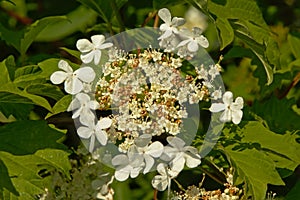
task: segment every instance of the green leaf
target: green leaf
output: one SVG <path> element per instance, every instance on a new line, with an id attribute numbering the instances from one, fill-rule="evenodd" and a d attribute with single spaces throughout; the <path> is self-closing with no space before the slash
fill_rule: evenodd
<path id="1" fill-rule="evenodd" d="M 66 15 L 67 20 L 62 20 L 56 23 L 52 23 L 45 27 L 35 39 L 35 41 L 41 42 L 45 42 L 54 41 L 60 40 L 78 31 L 86 32 L 85 31 L 85 30 L 96 22 L 97 15 L 94 11 L 83 6 L 79 6 L 79 7 Z"/>
<path id="2" fill-rule="evenodd" d="M 0 110 L 4 115 L 7 118 L 12 115 L 15 119 L 20 120 L 27 120 L 30 112 L 33 108 L 34 106 L 29 104 L 19 103 L 6 103 L 0 102 Z M 1 97 L 2 94 L 3 96 L 3 93 L 0 93 L 0 99 L 4 100 Z"/>
<path id="3" fill-rule="evenodd" d="M 26 88 L 26 92 L 27 92 L 31 94 L 39 95 L 40 96 L 49 97 L 57 101 L 63 97 L 64 95 L 64 94 L 57 86 L 50 84 L 34 84 L 36 85 L 31 85 L 27 87 Z"/>
<path id="4" fill-rule="evenodd" d="M 1 159 L 0 160 L 0 178 L 1 176 L 0 183 L 0 196 L 2 200 L 3 198 L 2 191 L 4 187 L 6 189 L 15 195 L 19 195 L 18 191 L 17 191 L 12 183 L 12 182 L 8 173 L 7 167 L 5 165 Z"/>
<path id="5" fill-rule="evenodd" d="M 39 172 L 44 171 L 53 171 L 54 168 L 66 174 L 69 179 L 69 171 L 71 168 L 68 158 L 68 153 L 60 150 L 50 149 L 44 149 L 38 151 L 32 155 L 26 155 L 20 156 L 11 154 L 7 152 L 0 151 L 0 156 L 7 169 L 13 185 L 19 194 L 15 194 L 10 191 L 4 191 L 3 196 L 9 196 L 13 199 L 19 199 L 21 200 L 26 199 L 30 199 L 34 200 L 36 195 L 44 193 L 45 183 L 46 179 L 43 179 L 39 174 Z M 0 187 L 0 192 L 2 189 Z"/>
<path id="6" fill-rule="evenodd" d="M 294 171 L 300 162 L 300 144 L 295 140 L 300 137 L 296 134 L 287 133 L 283 135 L 274 133 L 265 127 L 259 122 L 255 121 L 251 121 L 240 130 L 242 135 L 242 142 L 252 143 L 256 143 L 260 144 L 261 148 L 275 161 L 276 167 L 289 169 Z"/>
<path id="7" fill-rule="evenodd" d="M 293 54 L 296 57 L 294 58 L 300 59 L 300 37 L 294 36 L 296 35 L 289 34 L 287 38 L 288 42 Z"/>
<path id="8" fill-rule="evenodd" d="M 227 146 L 224 151 L 229 160 L 230 160 L 235 168 L 239 178 L 243 180 L 246 184 L 245 189 L 246 189 L 245 193 L 246 197 L 252 196 L 252 199 L 260 200 L 264 200 L 266 196 L 267 188 L 267 184 L 280 185 L 284 185 L 284 183 L 280 177 L 280 176 L 276 170 L 275 165 L 272 159 L 270 158 L 264 153 L 255 149 L 246 149 L 242 151 L 237 151 L 233 150 L 233 146 Z"/>
<path id="9" fill-rule="evenodd" d="M 299 193 L 300 189 L 300 180 L 298 180 L 294 187 L 290 190 L 288 194 L 286 195 L 285 200 L 293 200 L 300 199 L 300 191 Z"/>
<path id="10" fill-rule="evenodd" d="M 216 22 L 215 23 L 219 31 L 221 43 L 220 48 L 220 50 L 222 50 L 226 47 L 233 42 L 234 38 L 234 32 L 230 24 L 227 20 L 223 20 L 222 18 L 217 18 Z"/>
<path id="11" fill-rule="evenodd" d="M 7 44 L 12 46 L 17 50 L 20 52 L 20 41 L 24 33 L 24 31 L 13 31 L 9 30 L 6 28 L 0 23 L 0 38 L 6 42 Z"/>
<path id="12" fill-rule="evenodd" d="M 181 4 L 185 3 L 185 1 L 179 0 L 153 0 L 153 7 L 154 9 L 158 9 L 166 7 L 168 7 Z"/>
<path id="13" fill-rule="evenodd" d="M 116 6 L 118 10 L 128 1 L 126 0 L 114 0 L 110 1 L 104 0 L 76 0 L 78 1 L 84 5 L 96 11 L 103 20 L 108 23 L 111 23 L 111 19 L 115 16 L 115 12 L 116 12 L 114 9 L 113 2 L 111 1 L 115 1 Z"/>
<path id="14" fill-rule="evenodd" d="M 24 55 L 29 47 L 35 39 L 42 31 L 44 29 L 49 25 L 61 22 L 66 20 L 66 17 L 64 16 L 49 16 L 51 17 L 46 17 L 42 19 L 38 20 L 32 24 L 26 29 L 22 38 L 20 42 L 20 51 L 21 55 Z"/>
<path id="15" fill-rule="evenodd" d="M 45 117 L 46 119 L 54 115 L 67 111 L 67 109 L 69 106 L 72 100 L 72 95 L 67 95 L 65 96 L 58 101 L 57 102 L 53 107 L 53 111 L 52 113 L 48 113 L 46 117 Z"/>
<path id="16" fill-rule="evenodd" d="M 0 151 L 5 151 L 15 155 L 19 155 L 32 154 L 38 150 L 48 148 L 61 149 L 65 150 L 66 148 L 65 146 L 56 142 L 65 135 L 60 132 L 51 128 L 47 125 L 46 121 L 31 121 L 17 121 L 0 127 Z"/>
<path id="17" fill-rule="evenodd" d="M 5 83 L 11 82 L 11 81 L 8 70 L 6 65 L 8 60 L 10 60 L 8 59 L 13 57 L 8 57 L 8 58 L 1 62 L 0 65 L 1 76 L 0 77 L 0 85 L 7 84 Z"/>
<path id="18" fill-rule="evenodd" d="M 80 52 L 76 50 L 72 50 L 64 47 L 59 48 L 65 51 L 71 55 L 78 59 L 80 59 L 80 55 L 81 53 Z"/>

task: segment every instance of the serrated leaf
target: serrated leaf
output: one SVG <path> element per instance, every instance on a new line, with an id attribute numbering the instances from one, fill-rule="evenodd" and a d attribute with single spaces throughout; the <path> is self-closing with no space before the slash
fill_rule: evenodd
<path id="1" fill-rule="evenodd" d="M 30 112 L 33 108 L 34 106 L 29 104 L 19 103 L 8 103 L 0 102 L 0 110 L 4 115 L 7 119 L 8 118 L 11 116 L 18 120 L 27 120 Z M 1 97 L 2 94 L 3 96 L 3 93 L 0 93 L 0 99 L 3 100 Z"/>
<path id="2" fill-rule="evenodd" d="M 185 1 L 179 0 L 153 0 L 153 7 L 154 9 L 158 9 L 166 7 L 168 7 L 181 4 L 185 3 Z"/>
<path id="3" fill-rule="evenodd" d="M 0 183 L 0 196 L 1 198 L 1 195 L 3 200 L 2 190 L 5 188 L 6 189 L 15 195 L 19 195 L 18 191 L 15 188 L 12 182 L 8 173 L 7 167 L 5 165 L 1 159 L 0 160 L 0 178 L 1 176 Z"/>
<path id="4" fill-rule="evenodd" d="M 224 151 L 227 156 L 234 166 L 239 176 L 239 178 L 243 180 L 246 184 L 246 197 L 252 196 L 252 199 L 261 200 L 265 199 L 268 184 L 279 185 L 285 185 L 281 178 L 277 171 L 276 172 L 275 164 L 272 159 L 270 159 L 267 155 L 262 152 L 255 149 L 248 149 L 241 151 L 235 151 L 231 149 L 235 146 L 227 146 Z"/>
<path id="5" fill-rule="evenodd" d="M 35 41 L 42 42 L 47 42 L 60 40 L 78 31 L 86 32 L 85 31 L 85 30 L 96 22 L 97 15 L 94 11 L 83 6 L 79 6 L 79 7 L 66 15 L 66 20 L 55 23 L 50 24 L 43 30 L 40 33 L 35 39 Z"/>
<path id="6" fill-rule="evenodd" d="M 6 167 L 12 182 L 18 193 L 17 195 L 9 191 L 4 191 L 3 196 L 10 196 L 14 199 L 22 200 L 25 199 L 36 199 L 36 195 L 44 193 L 45 181 L 38 173 L 42 170 L 51 171 L 54 169 L 56 169 L 66 174 L 67 177 L 70 178 L 69 171 L 71 168 L 68 158 L 68 153 L 61 150 L 51 149 L 44 149 L 38 151 L 34 154 L 30 155 L 26 155 L 20 156 L 11 154 L 7 152 L 0 151 L 0 156 L 2 160 Z"/>
<path id="7" fill-rule="evenodd" d="M 215 23 L 219 31 L 221 43 L 220 48 L 220 50 L 222 50 L 227 46 L 232 43 L 232 42 L 234 39 L 234 32 L 230 24 L 227 20 L 223 20 L 222 18 L 217 18 L 216 22 Z"/>
<path id="8" fill-rule="evenodd" d="M 31 121 L 17 121 L 0 127 L 0 151 L 4 151 L 9 152 L 15 155 L 19 155 L 32 154 L 38 150 L 48 148 L 61 149 L 65 150 L 66 148 L 65 146 L 56 142 L 58 140 L 63 137 L 62 133 L 49 127 L 45 121 Z"/>
<path id="9" fill-rule="evenodd" d="M 13 31 L 9 30 L 6 28 L 0 23 L 0 38 L 6 42 L 9 45 L 13 46 L 16 50 L 20 51 L 20 39 L 22 38 L 23 34 L 24 31 Z"/>
<path id="10" fill-rule="evenodd" d="M 300 162 L 300 144 L 295 140 L 300 137 L 296 134 L 287 133 L 283 135 L 274 133 L 265 127 L 259 122 L 255 121 L 250 121 L 241 130 L 242 142 L 253 143 L 259 143 L 260 145 L 273 159 L 275 161 L 276 167 L 289 169 L 293 171 L 297 167 Z"/>
<path id="11" fill-rule="evenodd" d="M 299 193 L 300 189 L 300 180 L 298 180 L 294 186 L 289 192 L 286 196 L 285 199 L 286 200 L 293 200 L 300 199 L 300 191 Z"/>
<path id="12" fill-rule="evenodd" d="M 25 89 L 28 93 L 37 95 L 51 98 L 57 101 L 63 97 L 64 95 L 64 94 L 57 86 L 50 84 L 44 83 L 46 84 L 38 84 L 30 85 Z"/>
<path id="13" fill-rule="evenodd" d="M 0 69 L 1 73 L 0 80 L 0 85 L 7 84 L 5 83 L 11 82 L 11 81 L 8 70 L 6 64 L 6 63 L 9 58 L 6 59 L 0 63 Z"/>
<path id="14" fill-rule="evenodd" d="M 298 37 L 294 35 L 289 34 L 287 38 L 288 42 L 293 54 L 296 57 L 294 58 L 300 59 L 300 37 Z"/>
<path id="15" fill-rule="evenodd" d="M 51 17 L 46 17 L 39 20 L 38 20 L 32 24 L 26 29 L 22 38 L 20 42 L 20 51 L 21 55 L 24 55 L 29 47 L 35 39 L 41 32 L 44 29 L 49 25 L 64 21 L 68 19 L 64 16 L 49 16 Z"/>
<path id="16" fill-rule="evenodd" d="M 79 51 L 70 49 L 63 47 L 59 48 L 65 51 L 71 55 L 78 59 L 80 59 L 80 55 L 81 53 Z"/>
<path id="17" fill-rule="evenodd" d="M 45 117 L 46 119 L 54 115 L 67 111 L 67 109 L 72 100 L 72 95 L 67 95 L 65 96 L 58 101 L 57 102 L 53 107 L 53 111 L 52 113 L 48 113 L 46 117 Z"/>

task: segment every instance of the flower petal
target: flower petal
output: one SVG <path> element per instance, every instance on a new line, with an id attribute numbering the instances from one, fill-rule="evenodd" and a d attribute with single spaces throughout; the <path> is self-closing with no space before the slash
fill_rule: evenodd
<path id="1" fill-rule="evenodd" d="M 73 70 L 69 64 L 69 63 L 63 60 L 60 60 L 58 64 L 58 67 L 63 70 L 67 72 L 68 73 L 73 73 Z"/>
<path id="2" fill-rule="evenodd" d="M 67 78 L 64 84 L 64 88 L 66 92 L 73 95 L 78 93 L 83 89 L 83 85 L 81 81 L 79 79 L 75 77 L 70 77 L 72 78 Z"/>
<path id="3" fill-rule="evenodd" d="M 79 93 L 76 95 L 76 99 L 78 99 L 78 100 L 81 104 L 82 105 L 88 103 L 90 100 L 90 96 L 84 93 Z"/>
<path id="4" fill-rule="evenodd" d="M 74 98 L 69 105 L 67 109 L 68 112 L 73 111 L 79 108 L 80 108 L 81 105 L 78 99 L 76 98 Z"/>
<path id="5" fill-rule="evenodd" d="M 148 145 L 152 138 L 152 135 L 150 134 L 144 134 L 142 135 L 141 135 L 137 138 L 135 139 L 135 143 L 137 147 L 144 147 Z"/>
<path id="6" fill-rule="evenodd" d="M 225 108 L 226 108 L 224 103 L 213 103 L 209 109 L 211 112 L 219 112 L 223 110 L 225 110 Z"/>
<path id="7" fill-rule="evenodd" d="M 190 39 L 187 39 L 182 41 L 176 46 L 179 47 L 183 46 L 189 43 L 190 41 Z"/>
<path id="8" fill-rule="evenodd" d="M 80 57 L 82 61 L 82 62 L 86 64 L 91 62 L 93 60 L 94 56 L 94 51 L 89 51 L 91 52 L 81 54 Z"/>
<path id="9" fill-rule="evenodd" d="M 233 96 L 232 92 L 228 91 L 226 91 L 223 95 L 223 100 L 224 104 L 228 106 L 229 105 L 233 102 Z"/>
<path id="10" fill-rule="evenodd" d="M 230 122 L 232 118 L 231 114 L 231 110 L 227 109 L 221 114 L 220 119 L 222 122 Z"/>
<path id="11" fill-rule="evenodd" d="M 99 102 L 98 102 L 94 100 L 92 102 L 91 100 L 88 104 L 90 105 L 88 107 L 93 110 L 95 110 L 99 108 L 100 107 Z"/>
<path id="12" fill-rule="evenodd" d="M 231 108 L 234 110 L 241 110 L 242 109 L 244 105 L 244 101 L 242 97 L 237 97 L 234 103 L 232 103 Z"/>
<path id="13" fill-rule="evenodd" d="M 183 153 L 179 153 L 181 154 L 177 154 L 177 156 L 172 160 L 170 164 L 171 168 L 171 171 L 175 172 L 175 175 L 179 174 L 183 169 L 184 168 L 185 160 L 183 156 Z"/>
<path id="14" fill-rule="evenodd" d="M 168 29 L 157 39 L 159 40 L 169 38 L 172 34 L 172 30 Z"/>
<path id="15" fill-rule="evenodd" d="M 162 143 L 158 141 L 153 142 L 151 145 L 149 145 L 146 152 L 144 153 L 150 155 L 153 157 L 157 158 L 163 153 L 164 147 Z"/>
<path id="16" fill-rule="evenodd" d="M 106 117 L 101 119 L 100 119 L 97 124 L 98 125 L 100 129 L 106 129 L 110 127 L 112 123 L 112 120 L 110 118 Z"/>
<path id="17" fill-rule="evenodd" d="M 151 183 L 153 187 L 159 191 L 163 191 L 166 190 L 167 186 L 168 188 L 169 183 L 168 178 L 165 176 L 156 175 L 152 180 Z"/>
<path id="18" fill-rule="evenodd" d="M 201 162 L 200 155 L 191 153 L 190 152 L 186 152 L 184 156 L 185 158 L 187 167 L 192 168 L 194 168 L 198 166 Z"/>
<path id="19" fill-rule="evenodd" d="M 194 52 L 198 51 L 198 49 L 199 47 L 197 42 L 193 40 L 192 40 L 188 43 L 187 47 L 190 52 Z"/>
<path id="20" fill-rule="evenodd" d="M 168 139 L 167 140 L 170 145 L 180 150 L 181 149 L 184 147 L 185 143 L 183 140 L 177 137 L 174 137 L 170 136 L 166 138 Z"/>
<path id="21" fill-rule="evenodd" d="M 120 181 L 124 181 L 128 179 L 129 177 L 130 171 L 131 173 L 132 167 L 128 165 L 126 167 L 119 169 L 115 171 L 115 176 L 116 180 Z"/>
<path id="22" fill-rule="evenodd" d="M 186 22 L 184 18 L 174 17 L 171 22 L 172 26 L 176 26 L 174 27 L 180 26 L 184 24 L 186 23 L 184 22 Z"/>
<path id="23" fill-rule="evenodd" d="M 90 138 L 93 133 L 93 132 L 90 128 L 86 127 L 82 127 L 84 126 L 80 127 L 77 129 L 77 131 L 78 135 L 82 138 L 86 139 Z"/>
<path id="24" fill-rule="evenodd" d="M 95 74 L 94 70 L 90 67 L 83 67 L 78 69 L 73 73 L 76 74 L 79 79 L 83 81 L 88 83 L 92 82 L 95 78 Z"/>
<path id="25" fill-rule="evenodd" d="M 198 44 L 205 48 L 207 48 L 209 46 L 209 42 L 208 42 L 207 38 L 202 35 L 198 37 L 197 36 L 196 40 Z"/>
<path id="26" fill-rule="evenodd" d="M 144 158 L 146 166 L 145 164 L 145 168 L 143 172 L 145 174 L 149 172 L 153 166 L 155 161 L 154 160 L 150 155 L 144 154 Z"/>
<path id="27" fill-rule="evenodd" d="M 97 65 L 99 64 L 101 57 L 101 51 L 97 49 L 98 50 L 94 50 L 93 54 L 94 52 L 94 64 Z"/>
<path id="28" fill-rule="evenodd" d="M 97 139 L 101 145 L 105 146 L 107 142 L 107 135 L 105 131 L 101 130 L 98 129 L 96 133 L 95 134 Z"/>
<path id="29" fill-rule="evenodd" d="M 87 126 L 91 126 L 92 123 L 93 125 L 96 117 L 94 113 L 90 110 L 87 110 L 81 109 L 81 111 L 79 115 L 79 119 L 80 123 Z"/>
<path id="30" fill-rule="evenodd" d="M 234 110 L 236 111 L 232 111 L 232 122 L 235 124 L 239 124 L 241 121 L 243 114 L 244 113 L 240 110 Z"/>
<path id="31" fill-rule="evenodd" d="M 112 165 L 117 166 L 125 166 L 129 164 L 129 161 L 127 156 L 123 154 L 121 154 L 116 156 L 112 159 L 111 163 L 112 161 Z"/>
<path id="32" fill-rule="evenodd" d="M 53 73 L 50 77 L 50 81 L 54 84 L 59 84 L 63 82 L 67 78 L 68 74 L 65 72 L 61 71 L 57 71 Z"/>
<path id="33" fill-rule="evenodd" d="M 113 43 L 108 42 L 108 43 L 101 44 L 99 47 L 99 49 L 104 49 L 109 48 L 113 46 Z"/>
<path id="34" fill-rule="evenodd" d="M 85 39 L 79 39 L 76 44 L 77 49 L 81 52 L 84 53 L 91 52 L 89 51 L 93 50 L 94 46 L 89 40 Z"/>
<path id="35" fill-rule="evenodd" d="M 96 48 L 99 48 L 100 45 L 104 43 L 105 39 L 105 36 L 103 35 L 93 35 L 91 38 L 92 43 L 93 43 Z"/>
<path id="36" fill-rule="evenodd" d="M 163 8 L 158 11 L 158 16 L 166 23 L 171 24 L 171 15 L 170 11 L 166 8 Z"/>

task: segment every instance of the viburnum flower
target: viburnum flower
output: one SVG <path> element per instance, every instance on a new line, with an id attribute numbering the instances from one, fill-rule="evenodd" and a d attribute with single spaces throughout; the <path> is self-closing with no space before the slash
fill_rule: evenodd
<path id="1" fill-rule="evenodd" d="M 201 162 L 201 158 L 199 154 L 198 153 L 197 149 L 191 146 L 185 146 L 185 142 L 181 139 L 177 137 L 168 136 L 167 139 L 169 146 L 166 146 L 164 150 L 164 154 L 162 158 L 166 161 L 170 161 L 169 164 L 173 170 L 177 171 L 178 173 L 182 171 L 184 167 L 185 163 L 189 168 L 193 168 L 198 166 Z"/>
<path id="2" fill-rule="evenodd" d="M 158 40 L 165 39 L 169 37 L 174 33 L 177 34 L 178 32 L 178 31 L 177 27 L 182 25 L 185 23 L 185 19 L 183 18 L 174 17 L 173 19 L 172 19 L 170 11 L 166 8 L 163 8 L 158 11 L 158 16 L 166 23 L 161 24 L 160 26 L 160 30 L 164 32 L 163 33 L 158 39 Z"/>
<path id="3" fill-rule="evenodd" d="M 242 97 L 237 97 L 234 103 L 233 100 L 233 96 L 232 92 L 228 91 L 223 94 L 223 99 L 222 97 L 223 103 L 213 103 L 209 109 L 212 112 L 216 112 L 225 111 L 221 114 L 220 119 L 223 122 L 228 122 L 232 121 L 235 124 L 239 124 L 242 118 L 243 114 L 242 110 L 244 102 Z"/>
<path id="4" fill-rule="evenodd" d="M 72 118 L 74 119 L 79 117 L 79 121 L 84 125 L 88 126 L 95 118 L 95 116 L 92 110 L 95 110 L 99 108 L 99 103 L 95 100 L 91 100 L 89 95 L 88 95 L 84 93 L 78 93 L 72 101 L 69 106 L 67 110 L 68 111 L 73 111 L 73 113 Z"/>
<path id="5" fill-rule="evenodd" d="M 89 150 L 91 152 L 93 152 L 95 144 L 95 137 L 102 146 L 106 145 L 108 137 L 107 138 L 107 134 L 105 130 L 106 129 L 110 127 L 112 123 L 112 120 L 109 118 L 105 117 L 105 118 L 100 119 L 96 124 L 92 122 L 88 127 L 80 126 L 77 130 L 78 135 L 82 138 L 87 139 L 92 138 L 90 139 Z"/>
<path id="6" fill-rule="evenodd" d="M 156 175 L 152 180 L 152 186 L 156 189 L 160 191 L 164 191 L 171 183 L 171 179 L 175 178 L 179 173 L 176 171 L 172 170 L 172 169 L 167 167 L 164 163 L 159 163 L 157 167 L 157 172 L 158 170 L 159 175 Z"/>
<path id="7" fill-rule="evenodd" d="M 77 49 L 82 53 L 80 57 L 84 64 L 85 63 L 90 63 L 93 59 L 95 65 L 99 64 L 101 57 L 101 50 L 108 48 L 113 46 L 113 44 L 109 42 L 108 43 L 104 43 L 105 41 L 105 37 L 102 35 L 95 35 L 91 37 L 91 43 L 89 40 L 85 39 L 79 39 L 76 44 Z"/>
<path id="8" fill-rule="evenodd" d="M 60 84 L 64 81 L 65 81 L 64 86 L 65 91 L 68 93 L 73 95 L 78 93 L 83 90 L 84 86 L 84 83 L 89 83 L 93 81 L 95 77 L 95 73 L 93 69 L 90 67 L 84 67 L 80 68 L 73 72 L 73 70 L 69 64 L 65 61 L 64 60 L 60 60 L 58 64 L 58 67 L 65 71 L 57 71 L 53 73 L 50 77 L 51 82 L 54 84 Z"/>
<path id="9" fill-rule="evenodd" d="M 145 174 L 149 172 L 153 166 L 155 162 L 154 158 L 156 158 L 160 157 L 163 152 L 164 148 L 163 144 L 161 142 L 157 141 L 154 142 L 149 145 L 150 142 L 152 137 L 151 134 L 145 134 L 138 137 L 135 142 L 136 144 L 136 151 L 140 153 L 144 158 L 145 163 L 145 167 L 143 173 Z"/>
<path id="10" fill-rule="evenodd" d="M 130 175 L 131 178 L 136 178 L 145 165 L 143 161 L 144 160 L 143 156 L 138 153 L 130 151 L 130 148 L 125 156 L 125 154 L 120 154 L 116 156 L 112 159 L 112 163 L 116 168 L 115 174 L 115 178 L 119 181 L 124 181 L 128 179 Z"/>
<path id="11" fill-rule="evenodd" d="M 196 27 L 194 27 L 191 32 L 187 29 L 181 29 L 180 32 L 181 33 L 180 36 L 182 36 L 187 39 L 185 39 L 178 44 L 177 47 L 181 47 L 187 45 L 187 49 L 191 52 L 195 52 L 198 51 L 199 45 L 205 48 L 207 48 L 209 45 L 207 38 L 200 34 L 202 33 L 202 32 L 200 28 Z"/>

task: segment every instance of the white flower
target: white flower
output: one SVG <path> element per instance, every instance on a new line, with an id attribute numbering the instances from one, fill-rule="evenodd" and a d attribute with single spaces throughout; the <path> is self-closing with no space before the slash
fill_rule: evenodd
<path id="1" fill-rule="evenodd" d="M 201 163 L 201 158 L 199 154 L 198 153 L 197 149 L 191 146 L 185 146 L 185 142 L 181 139 L 177 137 L 168 136 L 167 140 L 169 144 L 170 145 L 165 147 L 164 154 L 162 158 L 166 161 L 170 161 L 170 165 L 172 169 L 177 171 L 178 173 L 183 170 L 184 166 L 185 163 L 187 167 L 192 168 L 196 167 L 197 166 Z"/>
<path id="2" fill-rule="evenodd" d="M 244 102 L 242 97 L 237 97 L 234 103 L 233 100 L 233 96 L 232 92 L 228 91 L 224 93 L 223 98 L 223 103 L 213 103 L 210 108 L 209 110 L 212 112 L 219 112 L 224 110 L 225 111 L 221 114 L 220 119 L 223 122 L 228 122 L 232 121 L 235 124 L 239 124 L 242 118 L 243 114 L 242 110 Z"/>
<path id="3" fill-rule="evenodd" d="M 158 190 L 160 191 L 164 191 L 171 183 L 171 179 L 175 178 L 178 174 L 179 173 L 167 167 L 165 164 L 161 163 L 157 165 L 157 170 L 160 175 L 156 175 L 152 180 L 152 186 Z"/>
<path id="4" fill-rule="evenodd" d="M 141 170 L 142 170 L 144 166 L 144 161 L 143 163 L 144 158 L 139 154 L 128 150 L 127 154 L 126 155 L 122 154 L 120 154 L 116 156 L 112 159 L 112 163 L 115 167 L 116 165 L 115 178 L 119 181 L 123 181 L 127 180 L 129 176 L 132 178 L 136 178 L 139 174 Z"/>
<path id="5" fill-rule="evenodd" d="M 149 145 L 150 142 L 152 137 L 151 134 L 145 134 L 140 136 L 135 140 L 137 151 L 138 152 L 143 156 L 145 163 L 145 167 L 143 173 L 145 174 L 149 172 L 154 164 L 155 160 L 153 159 L 156 158 L 160 157 L 163 152 L 164 148 L 162 143 L 158 141 L 156 141 L 152 143 Z"/>
<path id="6" fill-rule="evenodd" d="M 72 101 L 69 106 L 67 110 L 68 111 L 73 111 L 73 113 L 72 118 L 74 119 L 78 117 L 79 117 L 79 121 L 84 125 L 88 126 L 90 123 L 94 121 L 95 117 L 95 116 L 92 110 L 95 110 L 99 108 L 99 103 L 95 100 L 91 100 L 89 95 L 88 95 L 84 93 L 78 93 Z"/>
<path id="7" fill-rule="evenodd" d="M 187 29 L 183 29 L 180 31 L 182 36 L 188 39 L 186 39 L 180 42 L 177 46 L 178 47 L 187 46 L 187 48 L 190 52 L 194 52 L 198 51 L 199 45 L 205 48 L 209 47 L 209 43 L 207 39 L 202 35 L 201 34 L 202 32 L 200 28 L 196 27 L 194 27 L 191 32 Z"/>
<path id="8" fill-rule="evenodd" d="M 76 44 L 77 49 L 82 53 L 80 57 L 84 64 L 85 63 L 90 63 L 93 59 L 95 65 L 99 64 L 101 57 L 101 50 L 104 49 L 114 46 L 113 45 L 112 43 L 104 43 L 105 41 L 105 37 L 102 35 L 95 35 L 91 37 L 91 43 L 89 40 L 85 39 L 79 39 Z"/>
<path id="9" fill-rule="evenodd" d="M 158 40 L 165 39 L 171 36 L 173 33 L 177 34 L 178 32 L 178 31 L 177 27 L 183 25 L 185 22 L 186 21 L 182 18 L 174 17 L 172 20 L 170 11 L 166 8 L 163 8 L 158 11 L 158 16 L 166 23 L 161 24 L 160 26 L 160 30 L 164 32 L 158 39 Z"/>
<path id="10" fill-rule="evenodd" d="M 110 127 L 112 123 L 112 121 L 111 119 L 106 117 L 99 120 L 96 124 L 94 123 L 89 123 L 91 124 L 87 127 L 80 127 L 77 129 L 78 135 L 82 138 L 86 139 L 91 138 L 89 147 L 89 151 L 92 152 L 93 152 L 95 144 L 95 137 L 102 146 L 106 145 L 107 141 L 107 134 L 105 130 L 106 129 Z"/>
<path id="11" fill-rule="evenodd" d="M 74 72 L 70 65 L 65 61 L 64 60 L 60 60 L 58 64 L 58 67 L 65 71 L 57 71 L 52 74 L 50 78 L 51 82 L 54 84 L 60 84 L 64 81 L 65 81 L 64 86 L 65 91 L 70 94 L 76 94 L 83 90 L 84 86 L 84 83 L 89 83 L 93 81 L 95 77 L 95 73 L 93 69 L 90 67 L 83 67 L 78 69 Z"/>

